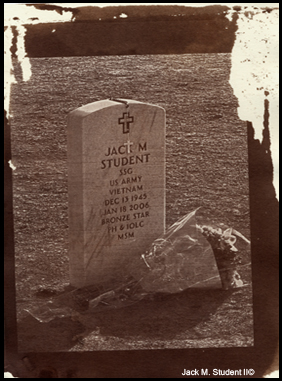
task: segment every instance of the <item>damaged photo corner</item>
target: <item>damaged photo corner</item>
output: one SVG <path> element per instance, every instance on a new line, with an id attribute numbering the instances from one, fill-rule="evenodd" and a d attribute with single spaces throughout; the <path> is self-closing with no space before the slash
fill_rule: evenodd
<path id="1" fill-rule="evenodd" d="M 149 370 L 159 378 L 164 370 L 150 363 L 150 352 L 166 362 L 171 351 L 184 350 L 192 358 L 189 365 L 182 356 L 167 371 L 175 375 L 200 364 L 212 374 L 213 369 L 254 369 L 257 376 L 262 370 L 252 360 L 263 339 L 258 331 L 263 318 L 257 296 L 264 279 L 260 263 L 264 263 L 269 282 L 275 286 L 276 267 L 271 268 L 261 252 L 266 250 L 272 267 L 276 258 L 276 223 L 278 200 L 278 38 L 277 34 L 278 8 L 273 5 L 255 7 L 248 4 L 193 7 L 184 5 L 158 6 L 95 7 L 60 5 L 6 4 L 5 39 L 5 212 L 5 294 L 14 297 L 6 304 L 6 369 L 18 377 L 44 377 L 43 373 L 53 377 L 81 377 L 94 371 L 85 359 L 86 369 L 81 369 L 78 358 L 86 352 L 113 361 L 107 370 L 96 365 L 95 374 L 105 377 L 115 373 L 142 374 L 140 366 L 114 368 L 117 354 L 125 359 L 128 352 L 147 360 Z M 242 354 L 238 364 L 233 361 L 220 364 L 215 358 L 215 349 L 225 354 L 249 353 L 249 359 Z M 59 352 L 68 352 L 74 364 L 56 366 L 54 355 Z M 18 353 L 17 361 L 9 359 L 12 352 Z M 269 347 L 278 346 L 273 337 Z"/>

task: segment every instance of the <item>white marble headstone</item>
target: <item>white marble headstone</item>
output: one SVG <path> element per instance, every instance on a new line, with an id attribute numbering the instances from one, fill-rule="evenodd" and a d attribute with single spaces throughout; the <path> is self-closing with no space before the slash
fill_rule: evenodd
<path id="1" fill-rule="evenodd" d="M 99 283 L 120 277 L 129 261 L 140 256 L 154 240 L 164 233 L 165 223 L 165 111 L 161 107 L 130 100 L 104 100 L 85 105 L 71 112 L 68 117 L 67 141 L 68 145 L 69 238 L 70 280 L 72 285 L 76 287 Z"/>

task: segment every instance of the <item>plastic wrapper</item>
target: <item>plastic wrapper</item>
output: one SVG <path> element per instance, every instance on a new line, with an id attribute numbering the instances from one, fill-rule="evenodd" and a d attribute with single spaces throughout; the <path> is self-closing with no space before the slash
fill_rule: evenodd
<path id="1" fill-rule="evenodd" d="M 169 228 L 164 235 L 153 242 L 146 252 L 130 262 L 126 270 L 127 274 L 122 282 L 115 284 L 94 285 L 72 290 L 50 299 L 40 305 L 37 303 L 25 309 L 29 313 L 38 320 L 42 322 L 48 322 L 55 318 L 67 317 L 85 313 L 97 312 L 104 309 L 119 308 L 133 304 L 145 298 L 151 298 L 158 293 L 177 293 L 189 288 L 221 288 L 226 289 L 242 287 L 244 284 L 237 270 L 241 262 L 241 255 L 235 245 L 238 237 L 245 245 L 250 243 L 243 235 L 231 228 L 224 231 L 208 226 L 197 226 L 195 215 L 198 208 L 180 219 Z"/>
<path id="2" fill-rule="evenodd" d="M 171 226 L 162 237 L 154 241 L 148 251 L 141 255 L 140 262 L 131 272 L 136 279 L 140 279 L 140 283 L 144 289 L 149 292 L 159 292 L 176 293 L 190 287 L 220 287 L 220 279 L 216 263 L 211 246 L 203 235 L 200 228 L 196 223 L 195 216 L 197 209 L 183 217 Z"/>
<path id="3" fill-rule="evenodd" d="M 52 298 L 46 302 L 44 301 L 33 303 L 24 310 L 41 322 L 47 323 L 56 318 L 71 317 L 75 317 L 80 314 L 87 314 L 93 312 L 98 312 L 102 310 L 124 307 L 135 303 L 146 297 L 150 297 L 150 294 L 142 289 L 139 282 L 132 278 L 128 277 L 123 285 L 117 286 L 110 285 L 89 286 L 62 293 L 62 294 Z"/>

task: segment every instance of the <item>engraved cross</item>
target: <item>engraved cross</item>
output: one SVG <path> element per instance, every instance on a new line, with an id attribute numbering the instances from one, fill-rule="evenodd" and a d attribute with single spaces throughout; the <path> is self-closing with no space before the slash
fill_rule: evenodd
<path id="1" fill-rule="evenodd" d="M 131 124 L 134 120 L 133 116 L 130 116 L 129 112 L 127 113 L 123 113 L 123 115 L 122 117 L 118 119 L 118 123 L 123 125 L 123 133 L 129 133 L 130 127 L 130 122 Z"/>

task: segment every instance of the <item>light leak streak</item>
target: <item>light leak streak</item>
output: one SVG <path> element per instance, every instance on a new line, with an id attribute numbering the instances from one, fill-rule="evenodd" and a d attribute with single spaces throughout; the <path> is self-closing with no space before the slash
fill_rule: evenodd
<path id="1" fill-rule="evenodd" d="M 262 142 L 263 133 L 264 109 L 264 104 L 266 98 L 269 102 L 269 124 L 272 162 L 274 167 L 273 182 L 277 199 L 279 198 L 279 125 L 278 117 L 279 103 L 279 86 L 278 71 L 279 59 L 278 22 L 279 20 L 278 9 L 274 9 L 269 12 L 265 12 L 252 6 L 236 12 L 238 16 L 236 38 L 232 51 L 232 66 L 230 76 L 230 83 L 237 98 L 239 103 L 238 112 L 239 119 L 252 122 L 255 133 L 255 138 Z M 233 12 L 231 11 L 228 16 L 230 20 Z"/>
<path id="2" fill-rule="evenodd" d="M 12 160 L 9 160 L 8 163 L 10 167 L 12 170 L 16 170 L 16 166 L 12 163 Z"/>
<path id="3" fill-rule="evenodd" d="M 13 35 L 11 27 L 10 26 L 5 30 L 4 35 L 4 109 L 5 109 L 7 113 L 7 117 L 9 117 L 9 108 L 10 99 L 11 85 L 16 82 L 13 72 L 12 57 L 10 49 L 12 47 L 12 43 Z"/>
<path id="4" fill-rule="evenodd" d="M 6 110 L 8 119 L 10 116 L 10 99 L 11 87 L 16 81 L 13 71 L 13 65 L 11 49 L 13 37 L 12 26 L 16 28 L 18 34 L 15 54 L 22 69 L 22 80 L 27 81 L 30 79 L 32 74 L 30 61 L 26 54 L 25 47 L 25 39 L 26 29 L 24 25 L 29 24 L 34 24 L 50 22 L 60 22 L 71 21 L 72 15 L 72 11 L 65 12 L 61 15 L 54 11 L 39 10 L 31 6 L 28 6 L 24 4 L 12 4 L 6 3 L 4 6 L 4 27 L 6 27 L 4 34 L 4 109 Z"/>
<path id="5" fill-rule="evenodd" d="M 30 61 L 28 57 L 26 56 L 25 45 L 25 40 L 26 28 L 18 23 L 17 28 L 18 35 L 17 40 L 17 51 L 16 51 L 19 63 L 20 63 L 22 70 L 22 77 L 23 81 L 28 81 L 31 77 L 32 74 L 31 69 Z"/>

